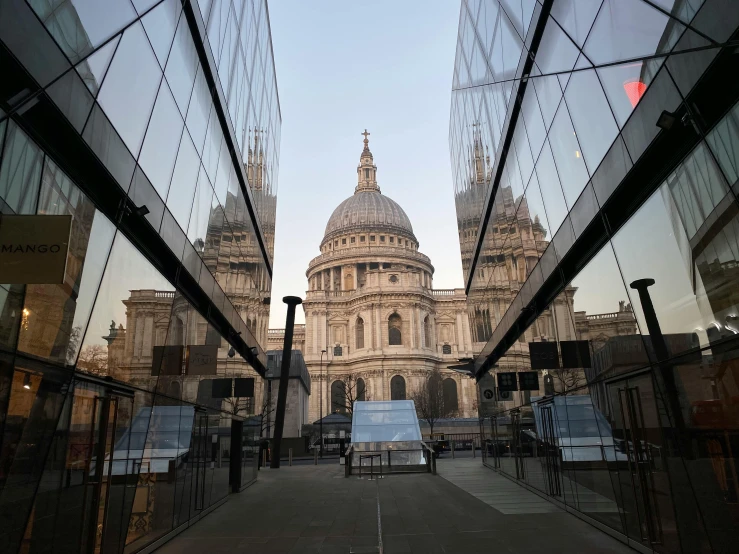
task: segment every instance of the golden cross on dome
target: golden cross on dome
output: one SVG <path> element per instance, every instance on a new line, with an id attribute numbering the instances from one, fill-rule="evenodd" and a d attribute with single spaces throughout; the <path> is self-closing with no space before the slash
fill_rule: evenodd
<path id="1" fill-rule="evenodd" d="M 363 135 L 365 137 L 364 140 L 365 145 L 369 144 L 368 143 L 368 141 L 367 137 L 371 134 L 365 129 L 366 130 L 362 133 L 360 134 Z"/>

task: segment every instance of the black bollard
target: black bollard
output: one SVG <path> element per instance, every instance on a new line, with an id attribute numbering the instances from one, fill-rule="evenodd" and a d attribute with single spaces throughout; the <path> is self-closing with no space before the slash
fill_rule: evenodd
<path id="1" fill-rule="evenodd" d="M 664 390 L 665 409 L 669 419 L 662 424 L 668 441 L 672 443 L 672 448 L 667 448 L 666 469 L 669 476 L 674 506 L 675 524 L 678 530 L 684 552 L 697 552 L 701 550 L 701 539 L 705 532 L 703 528 L 701 512 L 691 491 L 694 485 L 691 481 L 684 460 L 693 458 L 691 440 L 685 425 L 672 363 L 669 362 L 669 350 L 655 311 L 648 288 L 656 283 L 652 278 L 645 278 L 630 283 L 630 287 L 638 292 L 651 342 L 658 361 L 657 366 Z M 655 393 L 658 406 L 659 389 Z"/>
<path id="2" fill-rule="evenodd" d="M 685 425 L 679 401 L 678 392 L 672 365 L 666 361 L 671 357 L 654 308 L 648 288 L 656 283 L 651 277 L 634 281 L 629 284 L 631 288 L 637 290 L 647 326 L 652 346 L 657 357 L 659 367 L 667 398 L 668 407 L 671 413 L 674 428 L 681 434 L 685 432 Z M 679 442 L 684 437 L 679 435 L 674 438 Z M 690 455 L 688 450 L 684 455 Z"/>
<path id="3" fill-rule="evenodd" d="M 275 418 L 275 422 L 273 440 L 273 447 L 271 453 L 270 467 L 277 470 L 280 466 L 280 454 L 283 431 L 290 370 L 295 315 L 296 305 L 303 303 L 299 297 L 287 296 L 282 300 L 288 307 L 283 348 L 283 353 Z"/>

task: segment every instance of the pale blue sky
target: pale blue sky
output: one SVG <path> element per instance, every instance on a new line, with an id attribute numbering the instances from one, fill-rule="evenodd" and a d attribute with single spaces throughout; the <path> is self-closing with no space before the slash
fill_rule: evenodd
<path id="1" fill-rule="evenodd" d="M 286 311 L 281 299 L 286 295 L 306 296 L 307 282 L 305 274 L 309 261 L 317 255 L 327 220 L 336 206 L 353 193 L 356 182 L 356 168 L 362 148 L 362 131 L 367 127 L 382 192 L 399 203 L 410 218 L 422 252 L 429 256 L 435 268 L 434 288 L 463 287 L 463 279 L 456 225 L 448 141 L 448 131 L 451 85 L 460 2 L 453 0 L 333 1 L 275 0 L 269 3 L 273 45 L 282 116 L 273 289 L 270 327 L 284 327 Z M 304 322 L 303 312 L 299 308 L 295 322 Z"/>

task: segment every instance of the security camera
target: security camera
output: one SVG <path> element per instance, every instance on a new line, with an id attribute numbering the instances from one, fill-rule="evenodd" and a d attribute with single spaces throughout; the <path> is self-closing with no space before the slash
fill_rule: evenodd
<path id="1" fill-rule="evenodd" d="M 229 358 L 233 358 L 234 357 L 236 353 L 234 347 L 232 346 L 229 350 L 227 354 Z"/>

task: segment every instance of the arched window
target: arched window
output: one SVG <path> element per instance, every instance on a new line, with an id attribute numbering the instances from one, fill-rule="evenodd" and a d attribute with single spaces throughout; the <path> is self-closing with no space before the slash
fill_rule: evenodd
<path id="1" fill-rule="evenodd" d="M 389 345 L 402 345 L 402 336 L 401 332 L 402 320 L 400 316 L 396 313 L 394 313 L 389 317 L 388 324 Z"/>
<path id="2" fill-rule="evenodd" d="M 331 388 L 331 409 L 332 413 L 340 413 L 345 414 L 347 410 L 346 389 L 344 381 L 337 380 L 332 383 Z"/>
<path id="3" fill-rule="evenodd" d="M 458 406 L 457 385 L 455 380 L 451 378 L 447 378 L 443 380 L 443 389 L 444 411 L 448 414 L 458 411 L 459 407 Z"/>
<path id="4" fill-rule="evenodd" d="M 390 383 L 391 393 L 391 400 L 406 400 L 406 385 L 405 380 L 401 375 L 397 375 L 392 378 Z"/>
<path id="5" fill-rule="evenodd" d="M 362 378 L 358 378 L 356 382 L 356 394 L 355 396 L 357 401 L 366 401 L 366 387 L 365 382 Z"/>
<path id="6" fill-rule="evenodd" d="M 170 327 L 167 338 L 167 343 L 170 345 L 181 345 L 185 343 L 183 341 L 184 337 L 184 327 L 183 322 L 177 315 L 171 319 Z"/>
<path id="7" fill-rule="evenodd" d="M 364 322 L 362 318 L 358 317 L 356 321 L 355 330 L 355 337 L 356 349 L 364 349 Z"/>
<path id="8" fill-rule="evenodd" d="M 429 316 L 425 316 L 423 324 L 424 336 L 424 346 L 429 349 L 432 345 L 431 336 L 431 328 Z"/>
<path id="9" fill-rule="evenodd" d="M 168 393 L 172 398 L 179 399 L 181 398 L 181 388 L 179 382 L 174 380 L 169 383 L 168 389 Z"/>

